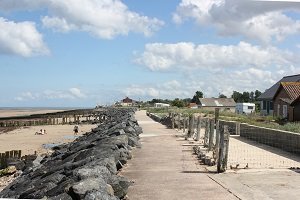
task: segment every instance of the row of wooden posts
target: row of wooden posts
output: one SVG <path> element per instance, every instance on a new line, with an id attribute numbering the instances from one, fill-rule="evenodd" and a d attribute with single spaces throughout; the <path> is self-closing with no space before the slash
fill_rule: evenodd
<path id="1" fill-rule="evenodd" d="M 14 150 L 10 151 L 6 151 L 5 153 L 0 153 L 0 169 L 8 167 L 7 166 L 7 160 L 11 158 L 20 159 L 21 159 L 21 150 Z"/>
<path id="2" fill-rule="evenodd" d="M 215 111 L 215 119 L 209 118 L 202 118 L 200 114 L 196 119 L 192 113 L 188 117 L 184 116 L 181 120 L 182 115 L 177 113 L 170 113 L 171 121 L 172 122 L 171 127 L 173 129 L 177 128 L 181 130 L 182 129 L 184 134 L 186 132 L 186 139 L 190 138 L 194 136 L 194 141 L 199 141 L 201 134 L 201 128 L 204 127 L 205 129 L 203 140 L 203 147 L 207 148 L 207 152 L 211 151 L 215 152 L 214 157 L 217 162 L 217 169 L 219 173 L 226 171 L 228 156 L 229 138 L 230 134 L 228 128 L 228 126 L 223 124 L 219 119 L 219 111 L 217 108 Z"/>
<path id="3" fill-rule="evenodd" d="M 65 116 L 58 118 L 57 117 L 53 118 L 49 118 L 31 119 L 18 119 L 4 120 L 0 120 L 0 127 L 14 127 L 27 126 L 46 125 L 51 125 L 66 124 L 71 123 L 80 122 L 80 119 L 84 116 L 79 116 L 75 115 L 71 117 L 69 116 Z M 90 121 L 92 119 L 91 116 L 86 116 L 85 119 L 86 121 Z"/>

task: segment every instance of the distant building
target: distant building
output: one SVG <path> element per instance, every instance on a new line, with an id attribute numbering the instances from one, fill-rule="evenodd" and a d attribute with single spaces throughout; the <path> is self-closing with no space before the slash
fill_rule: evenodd
<path id="1" fill-rule="evenodd" d="M 195 103 L 189 103 L 188 108 L 197 109 L 198 107 L 199 106 Z"/>
<path id="2" fill-rule="evenodd" d="M 283 82 L 299 82 L 300 80 L 300 74 L 296 75 L 286 76 L 279 81 L 271 87 L 268 89 L 258 97 L 258 100 L 260 100 L 260 111 L 262 115 L 273 115 L 274 109 L 274 108 L 276 109 L 277 108 L 273 106 L 273 100 L 276 92 L 280 86 L 280 83 Z"/>
<path id="3" fill-rule="evenodd" d="M 129 97 L 124 98 L 126 99 L 121 100 L 121 102 L 119 102 L 119 105 L 124 107 L 128 107 L 135 106 L 139 103 L 138 102 L 133 100 L 134 99 L 130 99 Z"/>
<path id="4" fill-rule="evenodd" d="M 241 114 L 250 114 L 255 112 L 255 104 L 253 103 L 236 103 L 236 113 Z"/>
<path id="5" fill-rule="evenodd" d="M 170 105 L 169 104 L 161 103 L 154 103 L 154 107 L 158 108 L 165 107 L 170 107 Z"/>
<path id="6" fill-rule="evenodd" d="M 273 99 L 274 103 L 274 116 L 275 116 L 288 119 L 288 121 L 300 121 L 300 82 L 281 82 L 279 87 L 276 92 Z"/>
<path id="7" fill-rule="evenodd" d="M 235 112 L 236 104 L 236 103 L 233 98 L 199 98 L 199 107 L 202 108 L 210 110 L 214 110 L 216 108 L 220 108 L 220 111 L 226 111 Z"/>

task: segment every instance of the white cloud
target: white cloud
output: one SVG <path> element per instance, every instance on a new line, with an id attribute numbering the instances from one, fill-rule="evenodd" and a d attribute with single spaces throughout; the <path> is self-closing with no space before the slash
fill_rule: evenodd
<path id="1" fill-rule="evenodd" d="M 71 88 L 68 90 L 45 90 L 41 92 L 35 92 L 35 93 L 27 91 L 22 93 L 18 96 L 14 98 L 15 100 L 20 101 L 42 100 L 49 99 L 47 100 L 62 99 L 82 99 L 87 97 L 87 95 L 83 93 L 80 89 L 76 88 Z"/>
<path id="2" fill-rule="evenodd" d="M 36 9 L 47 8 L 49 12 L 49 16 L 43 16 L 42 21 L 44 26 L 60 32 L 79 31 L 87 32 L 97 37 L 105 39 L 111 39 L 119 35 L 126 35 L 130 32 L 141 33 L 146 36 L 150 36 L 161 27 L 165 23 L 155 18 L 150 18 L 129 10 L 127 6 L 120 0 L 66 0 L 62 1 L 54 0 L 38 0 L 36 3 L 29 0 L 1 0 L 0 5 L 0 10 L 6 11 L 9 10 L 32 10 Z"/>
<path id="3" fill-rule="evenodd" d="M 270 69 L 260 69 L 252 68 L 239 70 L 229 69 L 223 70 L 217 73 L 213 72 L 209 72 L 197 71 L 188 77 L 184 77 L 183 81 L 174 80 L 163 83 L 152 83 L 140 85 L 130 85 L 124 89 L 124 94 L 131 97 L 131 98 L 148 100 L 155 98 L 165 99 L 184 98 L 192 98 L 196 91 L 202 91 L 205 97 L 218 97 L 219 94 L 224 94 L 228 97 L 231 96 L 233 91 L 237 91 L 241 92 L 248 91 L 248 92 L 257 90 L 257 89 L 263 92 L 270 87 L 284 76 L 300 73 L 300 67 L 292 67 L 278 67 L 278 70 Z M 152 91 L 156 91 L 153 94 Z"/>
<path id="4" fill-rule="evenodd" d="M 82 92 L 80 89 L 76 88 L 70 88 L 69 90 L 72 95 L 78 98 L 84 98 L 87 96 L 83 93 Z"/>
<path id="5" fill-rule="evenodd" d="M 183 43 L 167 44 L 157 43 L 147 44 L 143 53 L 134 60 L 137 64 L 145 66 L 153 71 L 174 70 L 179 70 L 183 71 L 190 70 L 200 70 L 202 69 L 214 71 L 225 68 L 261 68 L 273 66 L 289 66 L 297 62 L 297 58 L 293 53 L 286 51 L 280 50 L 274 47 L 265 47 L 255 46 L 245 42 L 241 42 L 237 45 L 227 45 L 229 46 L 211 44 L 197 45 L 190 43 Z"/>
<path id="6" fill-rule="evenodd" d="M 199 25 L 212 26 L 216 27 L 219 33 L 219 34 L 229 36 L 242 35 L 247 38 L 260 40 L 266 43 L 270 42 L 275 36 L 276 40 L 282 40 L 282 39 L 291 34 L 300 33 L 300 21 L 291 18 L 284 14 L 284 11 L 289 10 L 300 10 L 300 3 L 282 2 L 275 2 L 244 0 L 182 0 L 173 16 L 173 21 L 176 23 L 182 23 L 186 20 L 190 19 L 194 19 Z"/>
<path id="7" fill-rule="evenodd" d="M 34 23 L 30 22 L 22 22 L 16 23 L 18 22 L 9 21 L 1 17 L 0 18 L 0 53 L 5 54 L 10 54 L 19 55 L 24 57 L 28 57 L 38 55 L 45 55 L 49 53 L 49 51 L 45 44 L 44 44 L 42 35 L 38 32 L 36 28 Z"/>

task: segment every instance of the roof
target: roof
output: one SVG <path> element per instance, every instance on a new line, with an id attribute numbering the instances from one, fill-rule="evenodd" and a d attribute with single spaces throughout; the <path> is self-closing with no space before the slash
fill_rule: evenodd
<path id="1" fill-rule="evenodd" d="M 300 95 L 300 82 L 282 82 L 281 84 L 282 86 L 285 90 L 292 101 L 296 100 Z"/>
<path id="2" fill-rule="evenodd" d="M 281 82 L 299 82 L 300 80 L 300 74 L 298 74 L 296 75 L 286 76 L 284 77 L 279 81 L 271 87 L 268 89 L 257 98 L 260 100 L 272 100 L 274 97 L 279 87 Z"/>
<path id="3" fill-rule="evenodd" d="M 236 105 L 236 104 L 233 98 L 199 98 L 199 99 L 201 106 L 206 107 L 235 107 Z"/>
<path id="4" fill-rule="evenodd" d="M 289 98 L 281 98 L 279 99 L 287 103 L 291 104 L 298 99 L 299 99 L 300 95 L 300 82 L 282 82 L 281 81 L 280 86 L 276 92 L 274 97 L 274 99 L 279 92 L 281 88 L 282 89 L 285 90 Z"/>
<path id="5" fill-rule="evenodd" d="M 133 101 L 133 100 L 127 97 L 121 101 L 124 103 L 132 103 Z"/>

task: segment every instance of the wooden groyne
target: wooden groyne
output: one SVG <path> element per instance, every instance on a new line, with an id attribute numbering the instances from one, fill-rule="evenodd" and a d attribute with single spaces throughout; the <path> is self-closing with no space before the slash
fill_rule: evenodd
<path id="1" fill-rule="evenodd" d="M 0 118 L 0 127 L 16 127 L 27 126 L 48 125 L 69 124 L 76 123 L 80 123 L 104 120 L 106 116 L 103 115 L 99 113 L 101 113 L 101 109 L 79 109 L 75 110 L 71 110 L 58 112 L 54 113 L 36 114 L 25 116 L 8 117 L 4 117 Z"/>

